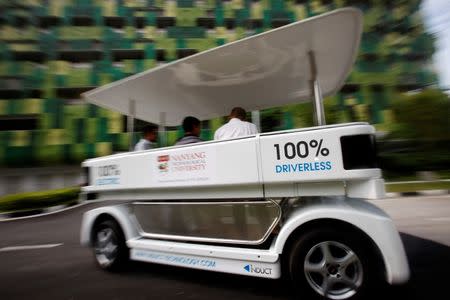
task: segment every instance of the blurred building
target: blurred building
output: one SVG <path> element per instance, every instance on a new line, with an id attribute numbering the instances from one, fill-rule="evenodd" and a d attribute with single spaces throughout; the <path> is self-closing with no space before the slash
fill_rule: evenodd
<path id="1" fill-rule="evenodd" d="M 174 1 L 148 0 L 34 0 L 7 1 L 1 0 L 0 8 L 0 166 L 17 169 L 0 172 L 0 185 L 22 180 L 25 176 L 44 169 L 21 170 L 16 168 L 27 167 L 76 165 L 84 159 L 127 150 L 129 142 L 124 117 L 117 113 L 84 103 L 80 98 L 80 93 L 150 68 L 283 25 L 345 6 L 357 6 L 364 12 L 364 31 L 358 59 L 353 72 L 340 92 L 330 100 L 340 122 L 367 120 L 381 127 L 390 122 L 389 104 L 397 92 L 413 90 L 435 83 L 436 78 L 430 66 L 434 40 L 425 30 L 419 11 L 421 0 L 299 0 L 295 1 L 267 0 L 207 0 L 203 1 L 183 0 Z M 268 129 L 283 129 L 301 126 L 302 122 L 293 116 L 295 108 L 261 113 L 267 122 L 274 125 Z M 204 123 L 203 138 L 210 139 L 223 120 L 212 120 Z M 175 129 L 168 134 L 169 145 L 175 141 L 180 132 Z M 52 184 L 73 184 L 79 175 L 67 175 L 67 181 Z M 46 186 L 45 178 L 42 184 L 25 184 L 37 188 Z"/>

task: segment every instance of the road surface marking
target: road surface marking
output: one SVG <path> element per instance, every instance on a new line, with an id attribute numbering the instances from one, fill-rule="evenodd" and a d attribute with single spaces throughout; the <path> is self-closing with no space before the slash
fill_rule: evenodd
<path id="1" fill-rule="evenodd" d="M 12 246 L 8 247 L 0 248 L 0 252 L 14 251 L 23 250 L 41 249 L 58 247 L 59 246 L 63 245 L 63 243 L 58 243 L 56 244 L 48 244 L 36 245 L 18 246 Z"/>

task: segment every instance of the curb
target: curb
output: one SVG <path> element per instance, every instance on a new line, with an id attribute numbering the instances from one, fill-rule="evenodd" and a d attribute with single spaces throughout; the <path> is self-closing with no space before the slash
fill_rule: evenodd
<path id="1" fill-rule="evenodd" d="M 17 220 L 27 219 L 50 215 L 70 210 L 84 205 L 89 202 L 80 202 L 70 205 L 60 205 L 39 209 L 35 209 L 24 211 L 10 212 L 4 213 L 0 213 L 0 222 L 12 221 Z"/>
<path id="2" fill-rule="evenodd" d="M 386 193 L 386 198 L 392 198 L 405 197 L 424 196 L 435 196 L 446 195 L 450 195 L 450 190 L 420 190 L 422 191 L 406 192 L 398 192 Z"/>

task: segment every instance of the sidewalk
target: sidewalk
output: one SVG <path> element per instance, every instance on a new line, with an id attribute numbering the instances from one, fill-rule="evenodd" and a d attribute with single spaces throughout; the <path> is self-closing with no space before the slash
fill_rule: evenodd
<path id="1" fill-rule="evenodd" d="M 414 196 L 445 195 L 450 193 L 450 179 L 442 179 L 444 180 L 424 181 L 406 181 L 390 182 L 386 182 L 386 196 L 389 197 Z"/>

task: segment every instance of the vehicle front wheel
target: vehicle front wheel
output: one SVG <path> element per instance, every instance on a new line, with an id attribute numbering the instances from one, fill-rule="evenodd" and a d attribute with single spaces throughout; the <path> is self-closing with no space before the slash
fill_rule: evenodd
<path id="1" fill-rule="evenodd" d="M 373 268 L 373 264 L 369 259 L 371 250 L 362 241 L 359 235 L 355 233 L 338 231 L 330 228 L 323 228 L 310 231 L 299 238 L 293 243 L 289 256 L 287 268 L 291 282 L 296 290 L 303 296 L 306 294 L 314 298 L 339 300 L 344 299 L 348 300 L 363 299 L 375 278 L 371 273 Z"/>
<path id="2" fill-rule="evenodd" d="M 94 229 L 94 254 L 97 264 L 103 269 L 111 271 L 118 270 L 124 266 L 129 257 L 129 250 L 126 244 L 123 233 L 119 225 L 114 220 L 105 220 L 98 224 Z"/>

